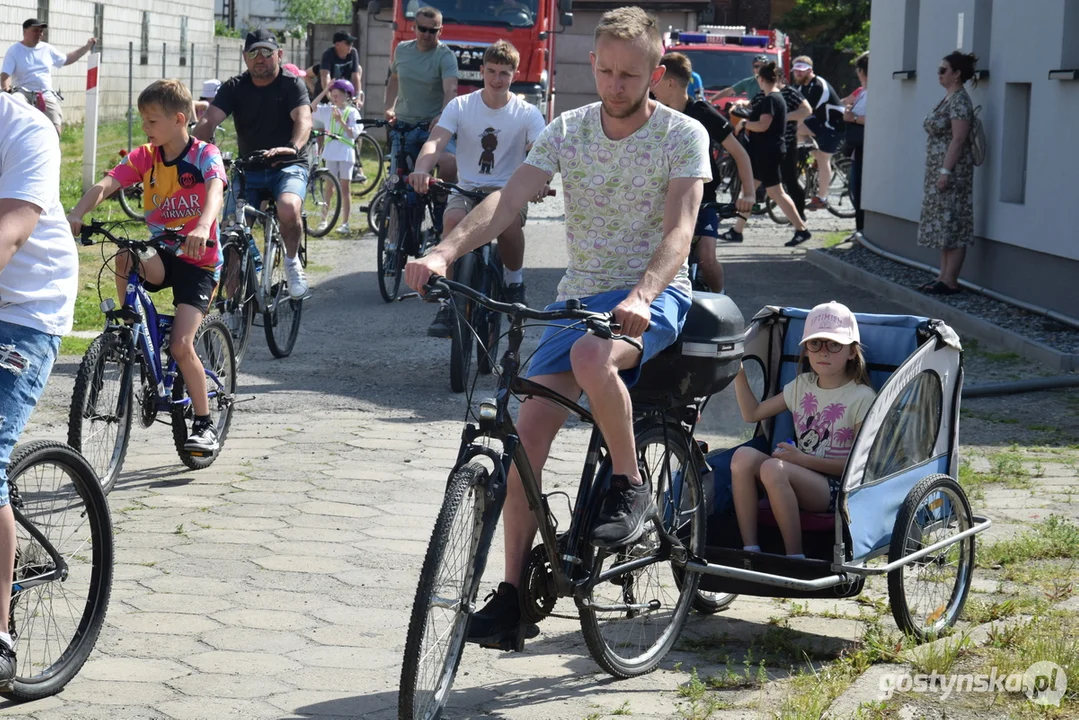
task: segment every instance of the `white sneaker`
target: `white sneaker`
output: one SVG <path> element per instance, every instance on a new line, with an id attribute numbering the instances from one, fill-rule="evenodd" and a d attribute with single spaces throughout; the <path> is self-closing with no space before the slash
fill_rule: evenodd
<path id="1" fill-rule="evenodd" d="M 351 235 L 352 232 L 348 224 L 345 224 L 338 227 L 336 231 L 339 235 L 347 236 Z"/>
<path id="2" fill-rule="evenodd" d="M 299 299 L 308 294 L 308 283 L 302 266 L 298 257 L 291 259 L 286 257 L 285 262 L 285 268 L 288 285 L 288 292 L 292 299 Z"/>

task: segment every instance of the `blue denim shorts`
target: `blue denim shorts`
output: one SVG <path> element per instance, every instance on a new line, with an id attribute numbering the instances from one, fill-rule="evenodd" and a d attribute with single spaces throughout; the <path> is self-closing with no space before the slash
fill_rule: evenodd
<path id="1" fill-rule="evenodd" d="M 245 173 L 245 200 L 249 205 L 258 206 L 268 195 L 277 198 L 284 193 L 291 193 L 299 196 L 301 202 L 305 199 L 308 181 L 308 168 L 306 164 L 298 164 L 277 168 L 251 169 Z M 230 186 L 226 199 L 224 217 L 231 217 L 235 211 L 235 188 Z"/>
<path id="2" fill-rule="evenodd" d="M 641 365 L 675 342 L 683 326 L 691 304 L 691 299 L 681 292 L 668 287 L 652 302 L 650 327 L 642 337 L 643 351 L 641 362 L 633 368 L 621 371 L 620 375 L 627 387 L 632 387 L 639 378 Z M 557 321 L 545 330 L 539 346 L 530 363 L 526 377 L 534 377 L 572 371 L 570 356 L 571 347 L 586 333 L 582 329 L 567 327 L 576 321 Z M 580 299 L 584 309 L 597 312 L 611 311 L 629 295 L 629 289 L 611 291 Z M 557 302 L 545 308 L 551 310 L 565 308 L 565 302 Z"/>
<path id="3" fill-rule="evenodd" d="M 425 127 L 420 127 L 412 130 L 405 134 L 405 150 L 412 159 L 414 164 L 423 146 L 429 137 L 430 133 Z M 393 133 L 391 136 L 391 158 L 395 158 L 399 150 L 399 134 Z M 444 151 L 452 154 L 456 154 L 456 134 L 450 140 Z"/>
<path id="4" fill-rule="evenodd" d="M 10 500 L 7 478 L 7 467 L 12 451 L 43 391 L 59 349 L 61 338 L 21 325 L 0 321 L 0 507 L 9 504 Z"/>

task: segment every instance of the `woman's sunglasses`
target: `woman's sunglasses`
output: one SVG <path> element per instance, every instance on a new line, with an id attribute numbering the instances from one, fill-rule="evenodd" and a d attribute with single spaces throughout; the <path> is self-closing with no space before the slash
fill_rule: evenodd
<path id="1" fill-rule="evenodd" d="M 949 72 L 950 72 L 950 68 L 944 67 L 939 67 L 938 70 L 938 75 L 943 75 Z"/>
<path id="2" fill-rule="evenodd" d="M 434 35 L 439 33 L 441 29 L 441 26 L 435 27 L 427 27 L 416 24 L 416 28 L 417 32 L 429 34 Z"/>
<path id="3" fill-rule="evenodd" d="M 811 352 L 820 352 L 822 348 L 826 348 L 830 354 L 835 354 L 843 349 L 844 345 L 836 341 L 832 340 L 811 339 L 805 343 L 807 349 Z"/>
<path id="4" fill-rule="evenodd" d="M 268 58 L 275 54 L 275 51 L 269 48 L 261 47 L 263 48 L 257 48 L 246 52 L 246 57 L 250 60 L 255 60 L 257 57 Z"/>

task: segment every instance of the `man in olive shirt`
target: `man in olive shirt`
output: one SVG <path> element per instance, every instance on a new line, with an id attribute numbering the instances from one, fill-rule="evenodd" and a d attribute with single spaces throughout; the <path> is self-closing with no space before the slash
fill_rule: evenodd
<path id="1" fill-rule="evenodd" d="M 415 159 L 440 117 L 442 111 L 457 95 L 458 77 L 457 60 L 450 48 L 439 41 L 442 27 L 442 13 L 428 6 L 416 10 L 415 23 L 416 40 L 401 42 L 394 51 L 386 93 L 385 117 L 389 122 L 399 121 L 411 124 L 426 123 L 426 127 L 415 128 L 405 136 L 405 150 Z M 455 143 L 451 141 L 439 159 L 440 177 L 451 182 L 456 180 Z M 394 135 L 392 153 L 398 153 L 398 136 Z"/>
<path id="2" fill-rule="evenodd" d="M 753 75 L 744 79 L 725 89 L 719 92 L 718 98 L 722 98 L 736 96 L 745 96 L 751 99 L 761 92 L 760 86 L 756 76 L 761 66 L 769 59 L 763 55 L 757 55 L 753 61 Z"/>

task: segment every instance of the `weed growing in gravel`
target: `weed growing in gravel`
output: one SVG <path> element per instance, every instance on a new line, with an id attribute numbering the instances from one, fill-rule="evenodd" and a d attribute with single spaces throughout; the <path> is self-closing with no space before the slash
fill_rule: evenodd
<path id="1" fill-rule="evenodd" d="M 1066 518 L 1056 515 L 1050 515 L 1047 519 L 1017 537 L 997 542 L 980 549 L 976 563 L 981 567 L 1005 566 L 1039 560 L 1079 558 L 1079 527 Z"/>
<path id="2" fill-rule="evenodd" d="M 912 666 L 919 672 L 929 674 L 935 672 L 939 674 L 946 674 L 950 673 L 959 659 L 968 654 L 972 642 L 968 633 L 964 632 L 948 637 L 913 648 L 907 652 L 907 658 Z"/>
<path id="3" fill-rule="evenodd" d="M 725 708 L 728 705 L 718 698 L 699 677 L 696 668 L 692 668 L 690 680 L 678 689 L 678 695 L 688 702 L 679 707 L 683 720 L 707 720 L 717 711 Z"/>
<path id="4" fill-rule="evenodd" d="M 1075 704 L 1079 702 L 1079 613 L 1064 611 L 1055 611 L 1037 617 L 1017 631 L 1009 643 L 988 647 L 984 657 L 985 672 L 996 666 L 998 674 L 1022 673 L 1033 663 L 1043 661 L 1055 662 L 1067 673 L 1068 691 L 1059 709 L 1069 716 L 1075 711 Z M 1017 700 L 1026 701 L 1025 697 L 1020 696 Z"/>
<path id="5" fill-rule="evenodd" d="M 629 705 L 629 701 L 627 700 L 622 703 L 618 708 L 614 710 L 611 714 L 617 716 L 625 716 L 632 715 Z"/>

